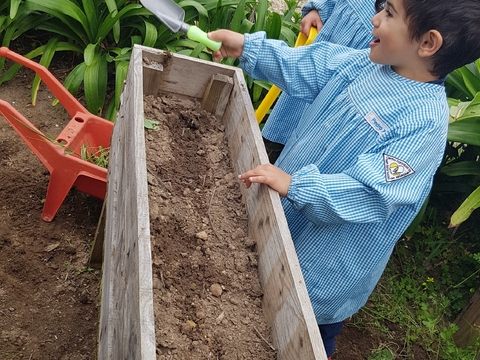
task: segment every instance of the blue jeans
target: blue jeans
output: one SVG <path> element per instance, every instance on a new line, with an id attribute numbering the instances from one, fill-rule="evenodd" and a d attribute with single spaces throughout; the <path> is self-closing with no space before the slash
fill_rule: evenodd
<path id="1" fill-rule="evenodd" d="M 330 357 L 333 353 L 335 349 L 335 340 L 336 336 L 341 332 L 343 326 L 343 322 L 336 323 L 323 325 L 319 325 L 320 332 L 327 356 Z"/>

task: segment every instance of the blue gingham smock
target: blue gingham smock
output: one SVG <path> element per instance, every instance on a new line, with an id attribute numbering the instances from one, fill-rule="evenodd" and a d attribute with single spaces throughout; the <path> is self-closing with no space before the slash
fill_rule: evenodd
<path id="1" fill-rule="evenodd" d="M 358 49 L 363 49 L 368 47 L 371 40 L 373 40 L 371 19 L 375 13 L 374 4 L 374 0 L 320 0 L 307 2 L 302 8 L 302 15 L 305 16 L 310 10 L 318 10 L 324 25 L 317 36 L 314 42 L 326 41 Z M 262 131 L 262 136 L 267 139 L 274 142 L 285 144 L 293 130 L 296 126 L 307 104 L 305 101 L 293 98 L 282 92 L 270 114 Z"/>
<path id="2" fill-rule="evenodd" d="M 242 67 L 252 77 L 270 81 L 289 94 L 312 103 L 305 112 L 275 164 L 293 177 L 286 199 L 282 197 L 282 203 L 318 324 L 327 324 L 343 321 L 364 305 L 382 274 L 396 242 L 414 218 L 430 191 L 434 174 L 441 161 L 445 147 L 449 112 L 444 87 L 438 84 L 417 82 L 399 76 L 390 67 L 372 63 L 369 59 L 369 49 L 355 50 L 324 42 L 294 49 L 279 41 L 265 39 L 265 33 L 245 34 L 244 52 L 240 58 Z"/>

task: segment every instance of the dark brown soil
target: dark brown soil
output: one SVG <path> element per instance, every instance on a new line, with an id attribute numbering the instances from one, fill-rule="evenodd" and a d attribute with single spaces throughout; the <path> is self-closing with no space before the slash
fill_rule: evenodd
<path id="1" fill-rule="evenodd" d="M 98 220 L 102 203 L 99 199 L 93 198 L 74 190 L 70 192 L 53 221 L 49 223 L 42 221 L 41 213 L 49 179 L 49 173 L 38 159 L 4 118 L 0 116 L 0 195 L 2 202 L 0 209 L 0 359 L 79 359 L 94 359 L 96 355 L 96 344 L 99 295 L 100 272 L 88 268 L 90 248 Z M 70 119 L 62 106 L 51 107 L 53 96 L 42 84 L 36 107 L 31 106 L 30 91 L 33 73 L 27 69 L 21 71 L 13 81 L 0 85 L 0 98 L 12 104 L 16 109 L 45 134 L 57 135 Z M 58 69 L 58 77 L 64 73 Z"/>
<path id="2" fill-rule="evenodd" d="M 240 185 L 233 172 L 228 148 L 221 123 L 208 113 L 201 110 L 198 102 L 168 95 L 159 97 L 147 96 L 144 102 L 145 118 L 159 121 L 158 130 L 148 131 L 146 136 L 149 194 L 154 271 L 154 305 L 158 359 L 275 359 L 275 354 L 270 345 L 269 332 L 264 320 L 261 305 L 262 293 L 257 272 L 257 261 L 253 242 L 247 235 L 247 218 L 239 189 Z"/>

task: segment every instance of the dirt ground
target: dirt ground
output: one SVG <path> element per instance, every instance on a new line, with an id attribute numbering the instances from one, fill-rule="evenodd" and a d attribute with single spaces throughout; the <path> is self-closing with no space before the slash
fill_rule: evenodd
<path id="1" fill-rule="evenodd" d="M 102 204 L 100 200 L 72 190 L 52 222 L 48 223 L 41 220 L 42 201 L 45 197 L 49 178 L 48 172 L 38 159 L 4 118 L 0 116 L 0 195 L 2 202 L 0 209 L 0 359 L 66 359 L 95 359 L 98 315 L 100 272 L 88 268 L 90 247 L 96 227 Z M 8 102 L 45 134 L 57 135 L 70 119 L 61 106 L 51 107 L 52 95 L 42 86 L 36 107 L 31 106 L 30 93 L 33 71 L 23 69 L 14 80 L 0 86 L 0 99 Z M 62 76 L 64 70 L 59 68 L 58 76 Z"/>
<path id="2" fill-rule="evenodd" d="M 239 207 L 240 195 L 232 172 L 225 165 L 226 157 L 223 139 L 209 137 L 215 128 L 200 126 L 188 117 L 176 114 L 181 121 L 175 137 L 184 136 L 190 141 L 159 147 L 158 131 L 148 132 L 147 141 L 155 145 L 149 152 L 158 154 L 168 149 L 183 149 L 181 155 L 174 155 L 176 169 L 163 164 L 149 165 L 149 184 L 154 197 L 175 207 L 175 215 L 153 206 L 152 227 L 153 271 L 158 359 L 274 359 L 274 352 L 270 347 L 260 308 L 262 294 L 256 276 L 254 245 L 245 235 L 245 215 Z M 41 163 L 4 119 L 0 116 L 0 194 L 2 201 L 0 208 L 0 359 L 45 359 L 66 360 L 95 359 L 99 308 L 100 271 L 89 268 L 90 251 L 102 204 L 100 200 L 72 190 L 52 222 L 41 221 L 42 201 L 45 197 L 49 174 Z M 22 70 L 15 79 L 0 86 L 0 98 L 10 103 L 45 134 L 57 135 L 70 119 L 61 106 L 51 107 L 52 95 L 42 84 L 36 107 L 30 105 L 30 89 L 33 76 L 31 70 Z M 334 360 L 367 359 L 373 349 L 381 348 L 385 344 L 397 344 L 402 349 L 401 337 L 396 339 L 374 330 L 357 326 L 355 319 L 349 320 L 338 338 Z M 68 71 L 68 64 L 62 63 L 52 66 L 52 71 L 60 80 Z M 211 169 L 192 167 L 202 158 L 207 158 L 215 166 Z M 184 157 L 191 153 L 196 155 L 187 165 L 181 165 Z M 165 241 L 177 234 L 185 235 L 172 242 Z M 178 355 L 189 349 L 189 357 Z M 416 359 L 427 359 L 421 351 Z M 171 326 L 161 322 L 167 318 L 171 321 Z M 227 203 L 229 211 L 221 207 Z"/>

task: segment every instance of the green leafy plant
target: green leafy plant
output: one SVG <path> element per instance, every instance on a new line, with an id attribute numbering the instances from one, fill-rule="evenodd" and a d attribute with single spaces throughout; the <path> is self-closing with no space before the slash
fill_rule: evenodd
<path id="1" fill-rule="evenodd" d="M 40 63 L 46 67 L 49 66 L 54 54 L 58 51 L 67 51 L 75 53 L 81 56 L 81 60 L 70 73 L 65 81 L 64 85 L 72 94 L 76 94 L 82 84 L 88 110 L 97 115 L 101 115 L 107 118 L 114 119 L 119 105 L 119 99 L 126 73 L 126 69 L 130 55 L 130 50 L 134 43 L 140 43 L 147 46 L 153 46 L 157 37 L 156 29 L 144 20 L 150 13 L 139 4 L 124 0 L 65 0 L 61 1 L 51 0 L 25 0 L 18 12 L 17 16 L 21 17 L 31 13 L 38 14 L 44 20 L 35 24 L 34 28 L 53 35 L 48 42 L 24 56 L 30 58 L 41 56 Z M 117 75 L 115 81 L 115 101 L 111 102 L 105 114 L 103 110 L 106 102 L 109 77 L 115 71 Z M 0 79 L 0 84 L 12 78 L 21 66 L 15 64 Z M 36 93 L 38 86 L 35 82 L 32 91 Z M 35 102 L 35 93 L 31 101 Z"/>
<path id="2" fill-rule="evenodd" d="M 94 269 L 90 267 L 89 267 L 85 269 L 78 269 L 77 271 L 77 275 L 80 275 L 86 272 L 90 272 L 94 271 Z"/>
<path id="3" fill-rule="evenodd" d="M 453 185 L 449 187 L 449 191 L 453 190 L 465 194 L 464 200 L 451 217 L 449 227 L 456 227 L 468 219 L 473 211 L 480 207 L 480 165 L 479 161 L 480 131 L 480 59 L 453 72 L 447 76 L 447 87 L 449 91 L 450 119 L 448 134 L 448 143 L 445 162 L 439 171 L 440 175 L 457 178 Z M 438 180 L 443 179 L 439 175 Z M 450 97 L 455 95 L 457 98 Z"/>
<path id="4" fill-rule="evenodd" d="M 410 358 L 415 348 L 419 346 L 429 354 L 429 358 L 449 360 L 472 360 L 478 353 L 480 348 L 473 345 L 463 349 L 457 347 L 452 339 L 458 328 L 452 321 L 468 303 L 471 297 L 479 287 L 478 280 L 480 265 L 478 253 L 480 249 L 480 230 L 473 228 L 462 232 L 449 230 L 443 225 L 443 216 L 438 214 L 436 207 L 428 206 L 425 215 L 411 239 L 403 239 L 399 241 L 384 274 L 368 303 L 354 319 L 357 326 L 376 327 L 385 334 L 387 347 L 381 346 L 373 351 L 368 359 Z M 397 347 L 389 343 L 389 339 L 394 342 L 403 346 Z"/>

